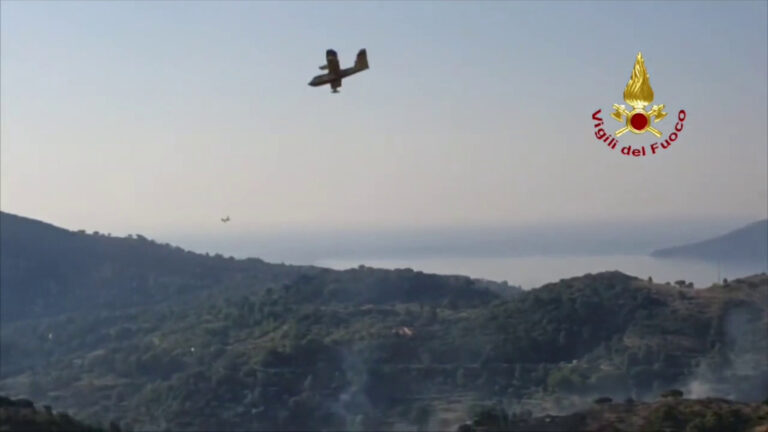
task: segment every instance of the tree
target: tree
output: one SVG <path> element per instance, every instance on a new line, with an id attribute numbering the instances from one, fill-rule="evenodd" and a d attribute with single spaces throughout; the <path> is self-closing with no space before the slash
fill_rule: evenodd
<path id="1" fill-rule="evenodd" d="M 492 406 L 480 405 L 476 405 L 470 408 L 470 414 L 473 421 L 473 426 L 487 430 L 505 430 L 509 429 L 510 419 L 508 414 L 502 406 L 498 405 Z"/>
<path id="2" fill-rule="evenodd" d="M 733 432 L 746 430 L 749 423 L 749 418 L 744 413 L 737 409 L 730 409 L 724 413 L 716 412 L 709 412 L 705 417 L 696 419 L 689 423 L 684 432 Z"/>
<path id="3" fill-rule="evenodd" d="M 427 403 L 422 403 L 417 406 L 412 413 L 412 420 L 417 426 L 419 431 L 423 431 L 427 430 L 432 413 L 431 407 Z"/>
<path id="4" fill-rule="evenodd" d="M 475 432 L 475 430 L 472 426 L 472 425 L 468 423 L 463 423 L 465 424 L 461 424 L 457 429 L 456 432 Z"/>
<path id="5" fill-rule="evenodd" d="M 665 405 L 661 410 L 654 413 L 651 417 L 651 421 L 654 423 L 655 429 L 678 429 L 682 420 L 678 411 L 673 406 Z"/>
<path id="6" fill-rule="evenodd" d="M 567 368 L 562 368 L 554 371 L 547 376 L 547 385 L 549 389 L 557 391 L 572 391 L 577 389 L 583 385 L 583 380 L 576 374 Z"/>
<path id="7" fill-rule="evenodd" d="M 459 308 L 459 304 L 455 298 L 451 297 L 450 297 L 443 302 L 442 307 L 449 310 L 454 311 Z"/>
<path id="8" fill-rule="evenodd" d="M 677 389 L 671 389 L 663 392 L 662 392 L 660 396 L 665 399 L 678 399 L 682 398 L 684 394 L 681 390 Z"/>

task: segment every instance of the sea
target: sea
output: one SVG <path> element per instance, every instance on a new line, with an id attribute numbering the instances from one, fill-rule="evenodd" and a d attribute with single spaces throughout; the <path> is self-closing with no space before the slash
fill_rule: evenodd
<path id="1" fill-rule="evenodd" d="M 388 269 L 409 268 L 430 273 L 460 275 L 505 282 L 527 289 L 538 287 L 547 283 L 585 274 L 616 270 L 643 279 L 651 278 L 656 282 L 674 282 L 680 280 L 692 282 L 697 289 L 707 287 L 725 278 L 730 279 L 768 272 L 768 265 L 757 263 L 718 263 L 694 260 L 666 258 L 655 258 L 647 255 L 632 254 L 628 255 L 563 255 L 504 257 L 428 257 L 386 258 L 324 259 L 318 260 L 312 264 L 335 269 L 348 269 L 363 265 L 371 267 Z"/>
<path id="2" fill-rule="evenodd" d="M 683 280 L 694 283 L 694 287 L 707 287 L 725 278 L 732 279 L 768 271 L 768 262 L 716 262 L 671 258 L 656 258 L 651 256 L 652 250 L 694 242 L 724 234 L 736 227 L 745 225 L 745 221 L 723 220 L 712 222 L 679 221 L 675 222 L 595 224 L 587 225 L 538 225 L 529 227 L 389 230 L 337 230 L 333 231 L 303 230 L 256 233 L 240 231 L 234 226 L 221 227 L 219 232 L 188 234 L 175 236 L 159 235 L 184 248 L 203 253 L 217 253 L 238 258 L 257 257 L 269 262 L 327 267 L 340 270 L 364 266 L 387 269 L 408 268 L 430 273 L 457 275 L 500 281 L 528 289 L 566 278 L 606 271 L 619 271 L 643 279 L 651 278 L 657 282 L 673 282 Z"/>

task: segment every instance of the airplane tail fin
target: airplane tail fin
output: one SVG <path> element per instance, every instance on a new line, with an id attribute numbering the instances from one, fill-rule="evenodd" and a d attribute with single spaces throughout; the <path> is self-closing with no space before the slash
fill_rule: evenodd
<path id="1" fill-rule="evenodd" d="M 369 67 L 366 49 L 361 49 L 358 53 L 355 61 L 354 66 L 357 69 L 361 70 L 368 69 Z"/>

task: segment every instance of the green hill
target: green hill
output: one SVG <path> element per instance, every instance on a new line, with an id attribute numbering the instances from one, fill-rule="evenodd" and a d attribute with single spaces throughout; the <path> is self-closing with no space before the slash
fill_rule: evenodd
<path id="1" fill-rule="evenodd" d="M 508 413 L 503 407 L 493 406 L 481 406 L 476 408 L 470 421 L 457 428 L 461 432 L 501 431 L 512 432 L 569 432 L 576 431 L 593 432 L 674 431 L 697 432 L 722 432 L 726 431 L 753 432 L 768 432 L 768 403 L 741 403 L 719 398 L 706 398 L 697 400 L 667 397 L 651 402 L 643 402 L 630 399 L 615 402 L 607 398 L 600 398 L 590 407 L 566 415 L 546 415 L 534 417 L 525 413 Z"/>
<path id="2" fill-rule="evenodd" d="M 701 290 L 648 284 L 622 274 L 606 273 L 565 280 L 504 300 L 468 307 L 447 304 L 421 307 L 418 303 L 356 304 L 318 297 L 307 303 L 296 302 L 290 285 L 245 296 L 213 297 L 196 305 L 151 307 L 117 312 L 95 312 L 4 325 L 2 329 L 3 371 L 0 391 L 61 406 L 85 420 L 102 423 L 115 419 L 126 428 L 190 430 L 211 429 L 342 429 L 357 423 L 371 429 L 388 429 L 425 420 L 440 430 L 462 422 L 471 404 L 499 400 L 516 407 L 528 406 L 536 412 L 568 412 L 599 395 L 645 398 L 665 388 L 690 386 L 694 381 L 744 401 L 765 399 L 768 374 L 764 364 L 767 276 L 748 278 Z"/>
<path id="3" fill-rule="evenodd" d="M 111 310 L 151 304 L 205 291 L 230 289 L 243 286 L 254 287 L 274 286 L 290 280 L 301 273 L 312 272 L 312 268 L 270 264 L 257 259 L 237 260 L 218 255 L 211 257 L 190 252 L 165 244 L 161 244 L 139 235 L 120 238 L 97 233 L 74 232 L 35 220 L 0 212 L 0 282 L 2 286 L 2 322 L 51 316 L 80 311 Z"/>
<path id="4" fill-rule="evenodd" d="M 617 272 L 582 275 L 520 293 L 513 288 L 467 278 L 430 275 L 406 269 L 391 271 L 362 267 L 346 271 L 278 266 L 251 260 L 233 260 L 191 254 L 144 240 L 68 234 L 59 244 L 72 244 L 71 239 L 102 247 L 99 254 L 60 247 L 57 254 L 28 246 L 48 243 L 46 235 L 65 235 L 54 228 L 28 241 L 17 233 L 12 259 L 61 270 L 48 276 L 58 287 L 74 287 L 75 293 L 51 291 L 61 302 L 72 301 L 72 306 L 4 322 L 0 332 L 0 393 L 58 406 L 95 425 L 115 421 L 125 429 L 219 430 L 396 429 L 417 427 L 434 430 L 451 429 L 466 420 L 474 404 L 500 403 L 511 412 L 528 410 L 533 414 L 573 412 L 601 396 L 654 400 L 663 389 L 682 388 L 692 397 L 723 396 L 750 403 L 768 397 L 768 369 L 764 361 L 768 307 L 768 275 L 759 275 L 701 289 L 656 284 Z M 197 284 L 193 294 L 174 293 L 167 284 L 156 302 L 123 301 L 125 274 L 139 277 L 149 270 Z M 23 291 L 26 281 L 46 290 L 38 274 L 8 263 L 3 249 L 3 269 L 12 269 L 13 292 Z M 173 252 L 177 265 L 137 257 L 152 250 Z M 124 276 L 98 279 L 105 257 Z M 207 280 L 195 272 L 188 259 L 217 275 Z M 101 285 L 114 282 L 106 297 L 88 300 Z M 26 296 L 17 294 L 9 307 L 28 305 Z M 150 296 L 157 285 L 147 283 L 142 289 Z M 77 307 L 80 300 L 89 301 L 89 307 Z M 506 289 L 516 295 L 500 295 Z"/>
<path id="5" fill-rule="evenodd" d="M 428 301 L 436 290 L 449 289 L 457 299 L 489 300 L 501 293 L 515 293 L 514 288 L 506 285 L 468 278 L 431 275 L 410 271 L 389 272 L 383 271 L 368 271 L 358 277 L 359 270 L 332 272 L 315 267 L 272 264 L 254 258 L 238 259 L 198 254 L 167 244 L 161 244 L 139 235 L 122 238 L 101 234 L 69 231 L 40 221 L 0 212 L 0 273 L 2 322 L 48 317 L 83 311 L 110 311 L 176 301 L 214 292 L 217 296 L 281 286 L 299 278 L 302 282 L 337 286 L 347 284 L 346 280 L 371 286 L 367 291 L 345 289 L 334 294 L 340 296 L 366 292 L 368 297 L 357 297 L 355 301 L 402 301 L 416 291 L 423 301 Z"/>

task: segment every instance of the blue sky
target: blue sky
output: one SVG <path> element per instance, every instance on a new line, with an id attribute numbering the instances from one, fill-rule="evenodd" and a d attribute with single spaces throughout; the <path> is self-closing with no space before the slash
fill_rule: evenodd
<path id="1" fill-rule="evenodd" d="M 764 217 L 768 206 L 766 2 L 184 2 L 3 2 L 0 50 L 1 164 L 0 208 L 64 225 L 119 233 L 216 230 L 219 216 L 230 214 L 240 230 L 269 230 L 297 227 L 353 227 L 357 228 L 500 225 L 601 220 L 740 217 L 746 220 Z M 664 153 L 643 159 L 626 158 L 601 146 L 593 136 L 591 112 L 619 103 L 637 52 L 642 50 L 657 99 L 671 115 L 658 127 L 669 134 L 676 111 L 684 107 L 690 116 L 678 142 Z M 358 49 L 367 47 L 371 69 L 345 81 L 339 95 L 307 86 L 329 47 L 338 50 L 342 67 L 351 64 Z M 648 134 L 621 139 L 628 145 L 650 144 Z"/>

